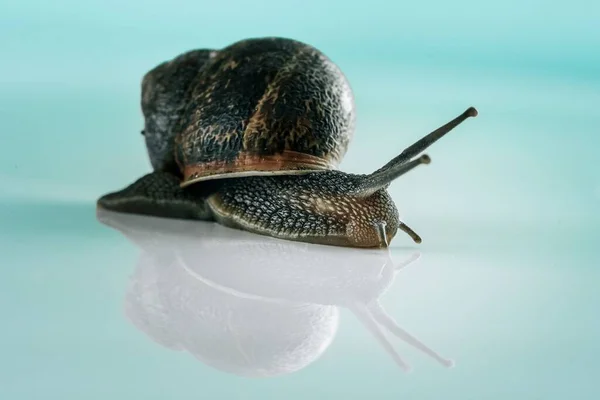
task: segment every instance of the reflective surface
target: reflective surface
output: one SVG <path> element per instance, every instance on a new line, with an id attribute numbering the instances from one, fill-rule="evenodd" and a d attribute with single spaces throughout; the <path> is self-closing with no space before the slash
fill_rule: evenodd
<path id="1" fill-rule="evenodd" d="M 397 353 L 384 334 L 384 328 L 449 367 L 454 363 L 437 354 L 401 328 L 382 308 L 379 298 L 391 284 L 398 271 L 418 258 L 418 253 L 396 266 L 387 251 L 368 251 L 293 243 L 236 231 L 213 224 L 173 221 L 103 212 L 99 212 L 100 220 L 117 229 L 140 248 L 141 253 L 125 299 L 126 315 L 133 324 L 156 342 L 168 348 L 186 350 L 203 362 L 224 371 L 248 377 L 273 376 L 297 371 L 316 361 L 334 340 L 339 324 L 339 308 L 344 307 L 355 315 L 403 370 L 410 370 L 409 366 Z"/>
<path id="2" fill-rule="evenodd" d="M 528 244 L 500 236 L 495 244 L 457 247 L 454 252 L 434 244 L 414 247 L 407 241 L 387 251 L 346 249 L 286 242 L 235 231 L 213 224 L 159 219 L 99 212 L 90 205 L 23 202 L 2 206 L 0 296 L 4 323 L 0 335 L 0 396 L 9 399 L 63 398 L 183 398 L 200 397 L 227 399 L 368 397 L 433 399 L 442 398 L 594 399 L 598 391 L 595 384 L 600 346 L 598 254 L 580 231 L 573 231 L 576 240 L 554 236 L 531 235 Z"/>

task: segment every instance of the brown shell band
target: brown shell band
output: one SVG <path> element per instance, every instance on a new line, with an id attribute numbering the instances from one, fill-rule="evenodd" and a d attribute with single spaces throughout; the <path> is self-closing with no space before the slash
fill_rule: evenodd
<path id="1" fill-rule="evenodd" d="M 220 162 L 216 162 L 202 163 L 186 166 L 183 172 L 184 177 L 181 183 L 181 187 L 185 187 L 197 182 L 214 179 L 240 177 L 246 176 L 277 175 L 290 175 L 325 170 L 337 169 L 337 166 L 325 159 L 318 157 L 297 152 L 285 150 L 281 153 L 276 155 L 262 156 L 245 153 L 241 153 L 235 161 L 230 163 Z"/>

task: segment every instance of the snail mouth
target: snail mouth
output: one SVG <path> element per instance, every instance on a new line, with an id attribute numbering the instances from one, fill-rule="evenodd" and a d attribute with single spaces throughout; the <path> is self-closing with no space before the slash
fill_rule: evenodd
<path id="1" fill-rule="evenodd" d="M 336 165 L 326 159 L 293 151 L 286 150 L 281 153 L 274 155 L 260 155 L 244 153 L 240 153 L 236 159 L 230 162 L 216 161 L 201 163 L 185 166 L 183 170 L 183 179 L 181 183 L 181 187 L 185 187 L 195 183 L 208 180 L 254 176 L 287 175 L 305 174 L 318 171 L 333 170 L 337 169 Z"/>

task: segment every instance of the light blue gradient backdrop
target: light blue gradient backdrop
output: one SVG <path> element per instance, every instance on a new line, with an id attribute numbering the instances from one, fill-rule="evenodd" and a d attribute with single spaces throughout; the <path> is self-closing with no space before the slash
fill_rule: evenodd
<path id="1" fill-rule="evenodd" d="M 598 314 L 600 216 L 600 2 L 577 0 L 568 2 L 388 1 L 114 1 L 1 1 L 0 8 L 0 246 L 4 260 L 0 274 L 1 304 L 14 329 L 0 333 L 0 397 L 5 399 L 70 398 L 194 398 L 221 391 L 233 398 L 264 398 L 272 390 L 282 398 L 311 398 L 304 385 L 321 386 L 320 396 L 328 394 L 415 398 L 532 399 L 599 398 L 592 376 L 598 376 L 600 325 Z M 377 168 L 412 142 L 473 105 L 481 113 L 431 148 L 432 165 L 416 170 L 392 185 L 390 190 L 406 222 L 426 238 L 422 248 L 433 253 L 423 274 L 435 281 L 397 290 L 415 302 L 409 310 L 398 304 L 400 294 L 391 293 L 387 303 L 425 331 L 434 332 L 442 324 L 464 324 L 438 341 L 472 362 L 465 369 L 428 371 L 409 379 L 387 366 L 385 356 L 372 349 L 354 347 L 362 328 L 349 321 L 325 359 L 294 376 L 268 381 L 248 382 L 201 367 L 189 358 L 172 359 L 169 353 L 141 343 L 136 333 L 102 306 L 102 295 L 118 312 L 121 291 L 136 254 L 118 236 L 101 229 L 93 219 L 94 201 L 99 195 L 127 184 L 150 169 L 140 132 L 143 123 L 139 106 L 141 76 L 155 65 L 191 48 L 222 47 L 244 37 L 287 36 L 310 43 L 331 57 L 347 75 L 355 93 L 358 117 L 356 134 L 341 169 L 364 173 Z M 83 321 L 80 335 L 53 334 L 59 342 L 42 344 L 39 334 L 50 328 L 73 332 L 71 315 L 80 315 L 71 305 L 87 293 L 81 282 L 94 288 L 99 299 L 87 298 L 79 307 L 95 307 L 109 333 L 96 332 Z M 148 359 L 116 363 L 99 348 L 87 349 L 94 355 L 53 370 L 48 361 L 86 348 L 80 341 L 101 342 L 104 336 L 126 354 L 133 342 Z M 434 314 L 431 322 L 418 313 L 421 302 Z M 471 287 L 452 273 L 473 279 Z M 487 353 L 494 365 L 476 356 Z M 126 260 L 115 266 L 114 253 Z M 63 378 L 73 383 L 65 389 Z"/>
<path id="2" fill-rule="evenodd" d="M 0 111 L 3 125 L 0 167 L 3 191 L 9 195 L 93 200 L 100 193 L 126 183 L 148 169 L 140 132 L 139 81 L 147 69 L 188 49 L 200 47 L 221 47 L 241 38 L 268 35 L 288 36 L 309 42 L 328 54 L 346 73 L 355 91 L 358 113 L 357 133 L 342 168 L 366 173 L 383 163 L 412 141 L 472 104 L 482 113 L 432 150 L 433 166 L 418 172 L 392 188 L 410 213 L 431 212 L 432 202 L 445 214 L 479 212 L 491 218 L 523 217 L 545 219 L 557 213 L 580 217 L 598 208 L 600 184 L 597 156 L 600 94 L 599 7 L 598 2 L 567 2 L 550 5 L 545 2 L 506 2 L 484 5 L 477 2 L 421 2 L 415 4 L 375 1 L 362 3 L 333 1 L 183 2 L 21 2 L 3 3 L 1 15 Z"/>

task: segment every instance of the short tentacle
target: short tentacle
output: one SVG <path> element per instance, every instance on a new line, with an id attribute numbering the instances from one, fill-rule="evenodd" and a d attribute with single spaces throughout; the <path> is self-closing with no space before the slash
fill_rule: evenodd
<path id="1" fill-rule="evenodd" d="M 424 155 L 405 164 L 398 164 L 386 170 L 380 170 L 366 176 L 357 189 L 356 195 L 363 197 L 367 197 L 379 190 L 385 188 L 394 180 L 410 171 L 421 164 L 428 164 L 432 161 L 428 155 Z"/>

